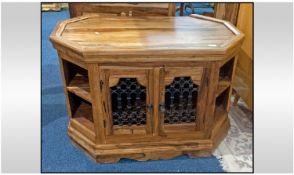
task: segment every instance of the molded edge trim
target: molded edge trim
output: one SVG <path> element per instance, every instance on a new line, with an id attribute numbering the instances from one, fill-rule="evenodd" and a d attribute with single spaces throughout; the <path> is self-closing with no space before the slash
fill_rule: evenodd
<path id="1" fill-rule="evenodd" d="M 61 36 L 67 24 L 91 18 L 100 16 L 96 14 L 89 14 L 77 17 L 62 21 L 58 24 L 50 35 L 50 39 L 56 49 L 55 43 L 62 45 L 70 49 L 80 55 L 86 58 L 93 56 L 107 56 L 114 55 L 118 56 L 119 55 L 123 56 L 130 55 L 152 56 L 159 55 L 157 56 L 180 55 L 193 55 L 197 56 L 208 55 L 226 55 L 228 49 L 229 49 L 240 42 L 242 42 L 244 38 L 244 34 L 242 33 L 233 25 L 230 22 L 210 17 L 194 14 L 190 15 L 190 17 L 195 18 L 212 21 L 214 22 L 221 23 L 227 27 L 231 32 L 237 36 L 231 42 L 224 45 L 223 48 L 200 48 L 178 49 L 161 49 L 163 48 L 155 49 L 147 49 L 149 50 L 141 49 L 116 49 L 118 50 L 112 49 L 107 51 L 102 49 L 93 48 L 89 48 L 83 47 L 71 41 L 62 38 Z"/>

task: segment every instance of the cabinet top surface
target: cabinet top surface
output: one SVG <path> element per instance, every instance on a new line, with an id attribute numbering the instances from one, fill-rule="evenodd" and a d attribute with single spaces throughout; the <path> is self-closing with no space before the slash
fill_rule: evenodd
<path id="1" fill-rule="evenodd" d="M 93 15 L 88 15 L 67 20 L 60 23 L 52 33 L 50 37 L 53 43 L 57 43 L 83 53 L 95 55 L 95 54 L 102 55 L 116 55 L 132 53 L 143 54 L 179 54 L 188 53 L 195 54 L 199 53 L 224 54 L 226 50 L 239 43 L 243 38 L 243 34 L 238 31 L 234 26 L 227 22 L 213 18 L 206 17 L 199 15 L 192 15 L 189 17 L 138 17 L 100 17 Z"/>

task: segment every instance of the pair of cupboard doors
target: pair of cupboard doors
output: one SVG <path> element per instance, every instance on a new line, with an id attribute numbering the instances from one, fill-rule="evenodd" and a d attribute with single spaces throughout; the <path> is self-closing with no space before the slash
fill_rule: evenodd
<path id="1" fill-rule="evenodd" d="M 203 66 L 193 66 L 173 67 L 165 66 L 151 67 L 113 66 L 104 66 L 100 65 L 100 81 L 101 101 L 105 132 L 106 141 L 110 143 L 115 142 L 121 142 L 122 140 L 131 141 L 160 141 L 163 139 L 194 139 L 203 138 L 204 134 L 205 116 L 208 87 L 208 69 Z"/>

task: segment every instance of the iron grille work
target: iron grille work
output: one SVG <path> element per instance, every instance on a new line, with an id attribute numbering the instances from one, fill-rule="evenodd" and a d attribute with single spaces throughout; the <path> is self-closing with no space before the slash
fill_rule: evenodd
<path id="1" fill-rule="evenodd" d="M 125 125 L 129 126 L 134 125 L 145 125 L 146 123 L 146 88 L 138 83 L 136 78 L 120 78 L 119 82 L 116 86 L 112 87 L 111 88 L 112 111 L 112 115 L 113 125 L 117 125 L 121 126 Z"/>
<path id="2" fill-rule="evenodd" d="M 198 87 L 197 85 L 193 84 L 191 77 L 176 77 L 171 84 L 166 86 L 165 89 L 165 113 L 164 122 L 165 124 L 169 124 L 188 123 L 195 122 L 196 118 L 196 106 Z"/>

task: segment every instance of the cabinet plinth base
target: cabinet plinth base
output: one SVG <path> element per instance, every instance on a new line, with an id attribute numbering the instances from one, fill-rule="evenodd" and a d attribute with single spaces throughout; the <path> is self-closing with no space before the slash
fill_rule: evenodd
<path id="1" fill-rule="evenodd" d="M 200 157 L 206 157 L 211 156 L 212 152 L 223 139 L 227 133 L 229 128 L 229 121 L 226 114 L 214 124 L 211 135 L 209 139 L 189 140 L 184 142 L 180 141 L 179 142 L 171 141 L 171 143 L 165 142 L 149 142 L 145 144 L 140 143 L 116 144 L 96 144 L 80 132 L 70 125 L 68 129 L 68 134 L 73 142 L 79 147 L 89 154 L 98 163 L 115 163 L 124 158 L 136 160 L 140 161 L 153 160 L 169 159 L 185 154 L 191 158 Z"/>

